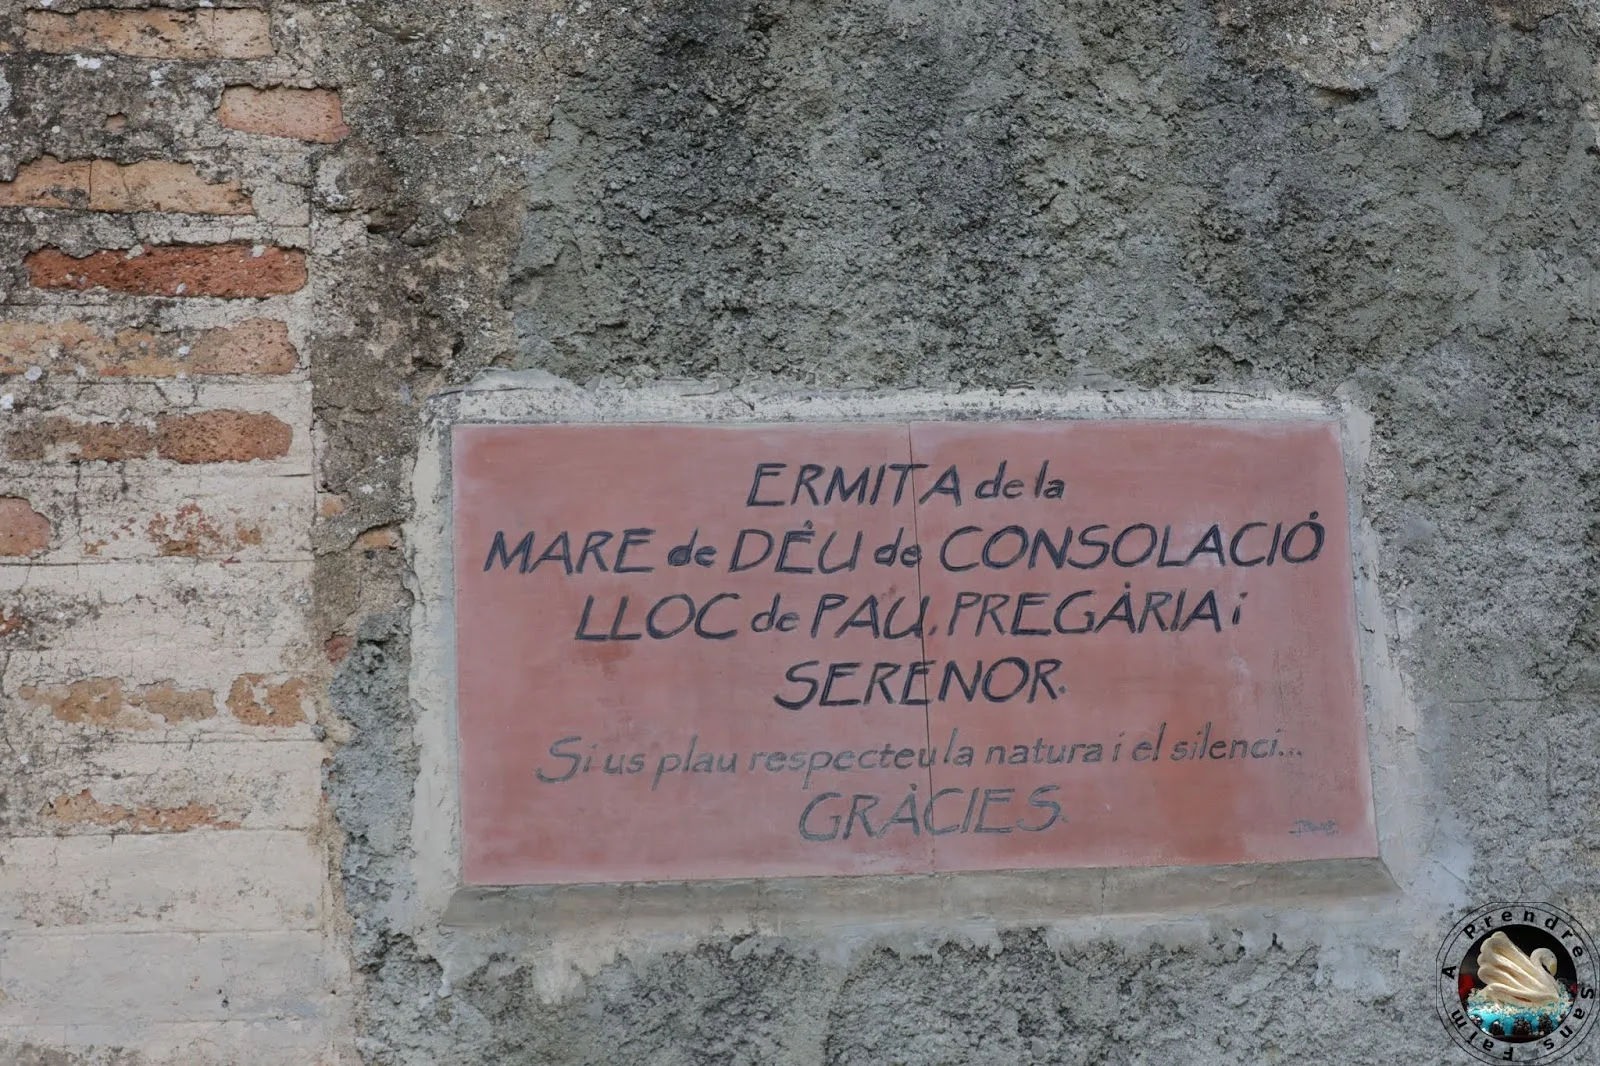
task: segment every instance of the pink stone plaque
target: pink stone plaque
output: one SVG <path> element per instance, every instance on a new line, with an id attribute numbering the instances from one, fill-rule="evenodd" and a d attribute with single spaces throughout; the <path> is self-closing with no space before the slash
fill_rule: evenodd
<path id="1" fill-rule="evenodd" d="M 458 698 L 464 879 L 475 886 L 1079 867 L 1234 864 L 1377 855 L 1355 639 L 1347 502 L 1337 426 L 1324 422 L 1041 421 L 1022 423 L 458 426 L 453 437 Z"/>

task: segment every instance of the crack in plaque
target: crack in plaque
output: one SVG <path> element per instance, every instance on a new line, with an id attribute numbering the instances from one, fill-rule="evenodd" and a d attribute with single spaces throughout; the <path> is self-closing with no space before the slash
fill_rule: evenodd
<path id="1" fill-rule="evenodd" d="M 915 571 L 917 605 L 922 623 L 919 635 L 919 658 L 925 661 L 928 657 L 926 645 L 926 618 L 922 616 L 923 597 L 922 568 L 927 552 L 922 551 L 918 515 L 919 508 L 914 445 L 914 423 L 907 422 L 905 427 L 911 491 L 910 499 L 913 542 L 919 549 Z M 931 703 L 927 676 L 925 673 L 921 679 L 923 688 L 924 742 L 930 754 L 930 764 L 927 769 L 928 803 L 934 794 L 934 762 L 938 756 L 931 738 Z M 928 839 L 928 873 L 938 873 L 937 840 Z"/>

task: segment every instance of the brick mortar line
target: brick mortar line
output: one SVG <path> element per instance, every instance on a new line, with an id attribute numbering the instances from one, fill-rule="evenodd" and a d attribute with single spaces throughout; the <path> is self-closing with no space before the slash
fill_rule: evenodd
<path id="1" fill-rule="evenodd" d="M 289 832 L 310 839 L 317 830 L 313 827 L 295 830 L 247 829 L 220 829 L 209 827 L 203 829 L 199 828 L 146 832 L 125 831 L 98 833 L 65 832 L 49 838 L 39 837 L 17 837 L 13 839 L 49 839 L 65 841 L 76 840 L 97 840 L 101 841 L 134 837 L 146 839 L 185 839 L 202 832 L 212 835 L 281 832 Z M 63 932 L 57 933 L 50 932 L 58 927 L 43 927 L 26 931 L 42 939 L 55 935 L 72 935 L 71 927 L 59 927 Z M 0 938 L 12 933 L 0 924 Z M 285 931 L 293 931 L 291 927 L 285 927 Z M 183 930 L 171 930 L 178 933 Z"/>
<path id="2" fill-rule="evenodd" d="M 126 385 L 149 387 L 197 386 L 210 387 L 221 385 L 260 386 L 281 383 L 302 383 L 311 380 L 309 369 L 278 373 L 198 374 L 185 372 L 185 376 L 125 375 L 93 374 L 78 378 L 74 370 L 58 369 L 44 373 L 59 377 L 71 374 L 77 386 L 108 388 Z M 175 334 L 186 331 L 201 332 L 213 328 L 229 330 L 230 326 L 212 327 L 199 326 L 168 329 L 149 327 L 151 332 L 161 335 Z M 22 372 L 0 373 L 0 388 L 13 379 L 26 379 Z M 66 325 L 71 323 L 44 322 L 25 325 Z"/>
<path id="3" fill-rule="evenodd" d="M 252 471 L 247 463 L 175 465 L 179 469 L 147 471 L 136 470 L 71 471 L 56 473 L 53 468 L 63 464 L 80 463 L 144 463 L 173 462 L 169 460 L 48 460 L 0 460 L 0 473 L 8 476 L 77 483 L 86 480 L 128 480 L 127 475 L 135 475 L 134 480 L 179 483 L 212 481 L 224 478 L 250 479 L 265 482 L 276 480 L 298 480 L 312 477 L 314 472 L 274 472 L 270 470 Z M 38 464 L 36 473 L 14 469 L 25 464 Z M 196 472 L 196 465 L 223 467 L 217 471 Z M 268 467 L 274 461 L 259 461 Z"/>
<path id="4" fill-rule="evenodd" d="M 68 723 L 62 723 L 64 732 L 90 733 L 97 738 L 112 738 L 121 746 L 139 745 L 152 747 L 169 746 L 190 750 L 198 746 L 220 746 L 228 744 L 250 747 L 265 744 L 284 744 L 321 745 L 323 741 L 311 734 L 307 724 L 275 728 L 305 730 L 306 736 L 273 736 L 251 737 L 241 732 L 213 731 L 169 737 L 153 737 L 149 735 L 153 730 L 121 729 L 113 727 L 101 727 L 88 731 L 70 728 Z M 218 832 L 310 832 L 311 830 L 287 829 L 242 828 L 234 830 L 210 830 Z M 12 834 L 4 839 L 60 839 L 60 834 L 18 835 Z M 124 832 L 115 834 L 79 834 L 111 836 L 156 835 Z M 39 734 L 42 730 L 26 730 L 31 734 Z M 273 727 L 240 727 L 268 729 Z"/>
<path id="5" fill-rule="evenodd" d="M 230 555 L 214 556 L 166 556 L 115 558 L 84 560 L 50 560 L 46 558 L 24 559 L 0 558 L 0 569 L 11 568 L 46 567 L 55 568 L 78 566 L 89 568 L 115 565 L 134 566 L 190 566 L 214 562 L 222 564 Z M 260 566 L 288 566 L 315 561 L 315 553 L 309 553 L 286 558 L 279 557 L 265 558 L 254 557 L 226 563 L 227 566 L 255 565 Z"/>
<path id="6" fill-rule="evenodd" d="M 24 937 L 40 941 L 46 941 L 74 936 L 94 937 L 156 935 L 177 936 L 207 936 L 222 935 L 320 933 L 324 927 L 320 921 L 311 925 L 252 929 L 192 928 L 177 926 L 168 929 L 154 928 L 120 928 L 112 926 L 83 926 L 80 931 L 69 927 L 0 927 L 0 935 L 8 937 Z"/>

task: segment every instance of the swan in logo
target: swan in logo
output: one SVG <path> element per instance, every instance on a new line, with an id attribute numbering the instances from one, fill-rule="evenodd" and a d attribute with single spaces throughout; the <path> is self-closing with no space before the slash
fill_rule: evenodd
<path id="1" fill-rule="evenodd" d="M 1477 954 L 1477 978 L 1482 984 L 1464 998 L 1468 1014 L 1483 1031 L 1493 1036 L 1526 1041 L 1550 1033 L 1562 1023 L 1572 1006 L 1571 995 L 1557 983 L 1558 957 L 1549 948 L 1541 947 L 1526 955 L 1503 931 L 1496 931 L 1483 942 Z"/>
<path id="2" fill-rule="evenodd" d="M 1496 931 L 1481 945 L 1478 958 L 1478 975 L 1484 986 L 1482 990 L 1486 998 L 1502 1004 L 1537 1007 L 1555 1004 L 1561 999 L 1561 990 L 1555 979 L 1557 960 L 1555 954 L 1547 948 L 1537 948 L 1530 954 L 1524 954 L 1503 931 Z"/>

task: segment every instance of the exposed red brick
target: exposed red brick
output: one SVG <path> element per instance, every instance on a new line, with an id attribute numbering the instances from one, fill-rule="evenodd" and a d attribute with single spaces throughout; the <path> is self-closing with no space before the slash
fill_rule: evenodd
<path id="1" fill-rule="evenodd" d="M 206 689 L 190 690 L 180 689 L 170 680 L 141 688 L 134 703 L 145 710 L 164 719 L 169 724 L 210 718 L 216 713 L 214 693 Z"/>
<path id="2" fill-rule="evenodd" d="M 158 456 L 185 464 L 224 462 L 242 462 L 280 458 L 288 453 L 292 438 L 291 428 L 271 414 L 233 411 L 210 411 L 192 415 L 170 416 L 159 421 L 155 435 Z"/>
<path id="3" fill-rule="evenodd" d="M 403 546 L 403 538 L 399 530 L 392 526 L 384 526 L 365 531 L 356 538 L 355 545 L 358 549 L 369 550 L 390 550 L 397 549 Z"/>
<path id="4" fill-rule="evenodd" d="M 293 371 L 298 361 L 297 352 L 288 337 L 286 324 L 278 321 L 257 318 L 244 321 L 229 329 L 206 330 L 195 339 L 188 357 L 189 372 L 197 374 L 238 375 L 284 374 Z"/>
<path id="5" fill-rule="evenodd" d="M 45 323 L 26 322 L 13 319 L 0 322 L 0 374 L 19 374 L 36 365 L 47 368 L 59 362 L 73 368 L 83 364 L 87 369 L 100 365 L 113 350 L 113 340 L 100 335 L 92 326 L 76 321 Z M 152 334 L 125 330 L 130 346 L 141 345 L 146 348 L 155 340 Z"/>
<path id="6" fill-rule="evenodd" d="M 61 416 L 52 416 L 14 428 L 6 438 L 6 456 L 15 460 L 124 461 L 146 458 L 153 454 L 183 464 L 235 462 L 279 458 L 287 454 L 292 438 L 292 429 L 271 414 L 234 411 L 209 411 L 196 414 L 168 416 L 159 420 L 154 431 L 137 423 L 83 423 Z"/>
<path id="7" fill-rule="evenodd" d="M 208 182 L 198 174 L 191 164 L 155 160 L 123 165 L 107 160 L 95 160 L 91 163 L 89 183 L 89 206 L 91 210 L 106 212 L 164 212 L 227 215 L 250 215 L 253 210 L 252 201 L 236 182 Z"/>
<path id="8" fill-rule="evenodd" d="M 326 641 L 324 645 L 325 653 L 330 663 L 337 664 L 346 659 L 353 648 L 353 638 L 344 634 L 335 634 Z"/>
<path id="9" fill-rule="evenodd" d="M 303 287 L 307 278 L 304 252 L 300 250 L 232 243 L 197 246 L 176 245 L 151 247 L 138 252 L 105 249 L 77 259 L 56 248 L 41 248 L 23 259 L 32 285 L 37 288 L 78 290 L 100 288 L 123 294 L 161 296 L 262 297 L 291 293 Z"/>
<path id="10" fill-rule="evenodd" d="M 34 510 L 27 500 L 19 497 L 0 496 L 0 556 L 27 556 L 48 550 L 52 529 L 51 524 L 45 516 Z"/>
<path id="11" fill-rule="evenodd" d="M 299 360 L 283 322 L 253 317 L 232 327 L 219 327 L 196 332 L 158 333 L 140 329 L 124 329 L 110 335 L 82 321 L 42 322 L 0 321 L 0 375 L 24 373 L 31 367 L 57 368 L 101 376 L 170 377 L 180 373 L 221 375 L 278 374 L 292 372 Z"/>
<path id="12" fill-rule="evenodd" d="M 209 516 L 194 502 L 186 502 L 177 508 L 173 515 L 155 514 L 146 525 L 146 538 L 157 547 L 159 556 L 197 557 L 226 554 L 248 547 L 260 546 L 263 538 L 259 527 L 238 525 L 230 532 Z"/>
<path id="13" fill-rule="evenodd" d="M 211 183 L 202 178 L 190 164 L 156 160 L 123 165 L 109 160 L 63 162 L 45 155 L 19 168 L 13 182 L 0 182 L 0 207 L 32 207 L 62 209 L 86 209 L 105 212 L 169 212 L 248 216 L 253 210 L 251 201 L 236 182 Z"/>
<path id="14" fill-rule="evenodd" d="M 163 808 L 148 806 L 131 807 L 104 803 L 94 798 L 90 790 L 86 789 L 75 795 L 65 794 L 46 804 L 40 814 L 67 825 L 88 825 L 119 828 L 129 831 L 146 833 L 169 832 L 182 832 L 197 828 L 237 829 L 241 825 L 237 820 L 221 819 L 216 808 L 191 802 L 181 807 Z"/>
<path id="15" fill-rule="evenodd" d="M 92 678 L 78 681 L 62 687 L 43 689 L 32 686 L 21 686 L 19 696 L 24 702 L 46 705 L 54 717 L 67 723 L 109 726 L 117 724 L 128 707 L 121 681 L 114 679 Z M 137 727 L 149 724 L 141 722 Z"/>
<path id="16" fill-rule="evenodd" d="M 88 207 L 91 166 L 87 161 L 62 162 L 51 156 L 45 156 L 19 167 L 13 181 L 0 183 L 0 207 L 33 207 L 67 209 Z"/>
<path id="17" fill-rule="evenodd" d="M 80 53 L 109 53 L 148 58 L 189 60 L 262 58 L 273 54 L 267 14 L 258 9 L 233 8 L 192 11 L 178 11 L 149 9 L 87 10 L 71 14 L 31 11 L 26 15 L 25 42 L 27 49 L 57 54 Z"/>
<path id="18" fill-rule="evenodd" d="M 222 126 L 246 132 L 318 143 L 332 143 L 343 139 L 350 131 L 343 121 L 339 94 L 335 91 L 320 89 L 279 88 L 259 89 L 247 86 L 231 86 L 224 91 L 218 113 Z"/>
<path id="19" fill-rule="evenodd" d="M 233 684 L 226 702 L 231 713 L 242 723 L 255 726 L 288 726 L 306 722 L 308 718 L 305 707 L 309 687 L 302 678 L 292 678 L 277 684 L 268 683 L 263 674 L 246 674 L 238 677 Z"/>
<path id="20" fill-rule="evenodd" d="M 30 620 L 21 613 L 20 609 L 9 612 L 4 607 L 0 607 L 0 639 L 26 630 L 30 624 Z"/>
<path id="21" fill-rule="evenodd" d="M 153 436 L 148 428 L 133 424 L 83 423 L 61 416 L 51 416 L 13 429 L 6 437 L 6 453 L 9 458 L 20 460 L 42 460 L 55 455 L 71 460 L 86 461 L 118 461 L 146 457 L 153 449 Z"/>
<path id="22" fill-rule="evenodd" d="M 23 701 L 46 709 L 58 720 L 73 724 L 86 724 L 110 728 L 149 729 L 156 724 L 150 716 L 157 716 L 169 724 L 212 717 L 216 714 L 214 694 L 206 689 L 190 690 L 180 689 L 170 680 L 142 687 L 129 693 L 121 680 L 112 678 L 88 678 L 65 685 L 45 688 L 22 686 L 18 693 Z"/>

